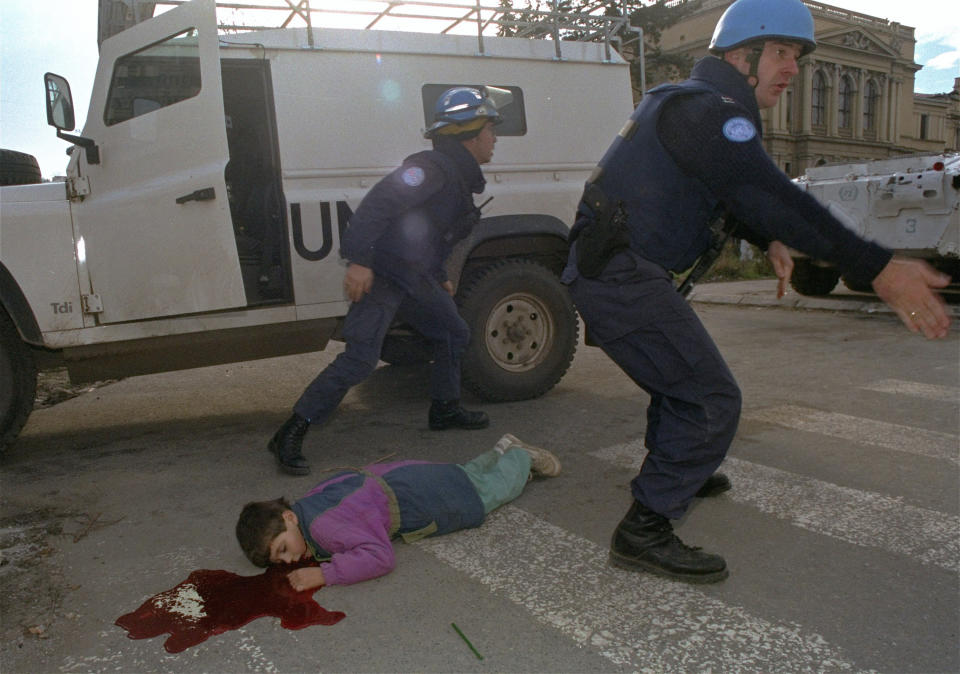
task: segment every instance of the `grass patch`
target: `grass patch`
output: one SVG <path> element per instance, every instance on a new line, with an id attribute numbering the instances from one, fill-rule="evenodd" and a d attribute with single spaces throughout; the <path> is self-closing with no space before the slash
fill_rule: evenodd
<path id="1" fill-rule="evenodd" d="M 772 265 L 764 253 L 751 244 L 747 244 L 749 251 L 746 255 L 741 255 L 740 239 L 730 239 L 726 243 L 720 256 L 700 281 L 700 283 L 711 282 L 776 278 Z"/>

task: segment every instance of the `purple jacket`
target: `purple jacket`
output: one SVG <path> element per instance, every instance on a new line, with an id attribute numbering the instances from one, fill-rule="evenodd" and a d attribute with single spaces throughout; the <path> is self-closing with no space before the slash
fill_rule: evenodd
<path id="1" fill-rule="evenodd" d="M 398 535 L 409 541 L 425 536 L 478 526 L 484 519 L 483 504 L 465 471 L 456 464 L 404 461 L 368 466 L 361 470 L 344 471 L 319 484 L 293 505 L 301 531 L 315 559 L 322 562 L 320 566 L 328 585 L 356 583 L 389 573 L 396 565 L 391 539 Z"/>

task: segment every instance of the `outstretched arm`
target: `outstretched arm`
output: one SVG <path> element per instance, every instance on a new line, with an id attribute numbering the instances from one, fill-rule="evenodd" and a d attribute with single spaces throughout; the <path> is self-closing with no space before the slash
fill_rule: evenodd
<path id="1" fill-rule="evenodd" d="M 759 134 L 742 143 L 729 140 L 720 129 L 732 114 L 739 114 L 734 106 L 718 106 L 711 97 L 677 97 L 677 103 L 671 102 L 670 114 L 663 113 L 657 126 L 661 139 L 682 169 L 700 180 L 737 217 L 756 239 L 783 243 L 815 258 L 830 262 L 857 279 L 872 280 L 874 290 L 897 314 L 910 329 L 932 339 L 946 336 L 950 321 L 943 301 L 934 290 L 948 284 L 950 279 L 920 261 L 894 257 L 891 251 L 861 238 L 849 230 L 812 196 L 796 187 L 773 163 L 763 148 Z M 779 290 L 785 290 L 785 278 L 779 269 L 776 273 L 780 279 Z M 775 249 L 774 254 L 785 264 L 783 252 Z"/>
<path id="2" fill-rule="evenodd" d="M 744 140 L 728 137 L 724 130 L 728 122 L 737 119 L 748 126 L 749 110 L 736 104 L 720 102 L 717 97 L 704 95 L 673 98 L 659 118 L 657 129 L 664 146 L 684 172 L 696 178 L 740 223 L 738 234 L 755 243 L 780 242 L 811 257 L 832 264 L 851 277 L 868 282 L 875 278 L 891 258 L 892 252 L 876 244 L 863 239 L 847 228 L 811 195 L 798 188 L 772 161 L 764 148 L 758 131 Z"/>

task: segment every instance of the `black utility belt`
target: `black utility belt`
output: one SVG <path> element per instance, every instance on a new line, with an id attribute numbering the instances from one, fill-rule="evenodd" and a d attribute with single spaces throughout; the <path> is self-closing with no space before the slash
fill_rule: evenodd
<path id="1" fill-rule="evenodd" d="M 580 274 L 587 278 L 597 278 L 612 258 L 618 253 L 630 248 L 626 212 L 622 204 L 618 204 L 616 209 L 607 216 L 596 219 L 583 227 L 577 239 L 577 267 Z"/>

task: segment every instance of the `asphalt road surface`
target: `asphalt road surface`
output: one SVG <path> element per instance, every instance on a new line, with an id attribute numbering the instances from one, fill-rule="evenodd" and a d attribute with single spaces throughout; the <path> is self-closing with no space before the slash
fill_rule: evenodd
<path id="1" fill-rule="evenodd" d="M 327 427 L 310 431 L 304 446 L 314 474 L 297 478 L 279 474 L 264 445 L 306 383 L 333 356 L 331 352 L 127 379 L 34 412 L 20 440 L 0 462 L 0 672 L 704 672 L 960 672 L 960 333 L 955 327 L 947 340 L 927 342 L 876 309 L 806 311 L 710 300 L 702 286 L 697 309 L 745 391 L 743 420 L 724 468 L 735 488 L 718 498 L 698 502 L 676 528 L 685 542 L 724 554 L 732 572 L 717 585 L 693 586 L 612 568 L 606 558 L 610 534 L 630 503 L 628 483 L 642 462 L 646 396 L 596 349 L 581 346 L 570 372 L 555 389 L 539 400 L 485 406 L 493 421 L 488 430 L 431 432 L 427 426 L 426 371 L 385 366 L 351 393 Z M 303 495 L 327 468 L 368 463 L 396 451 L 398 457 L 463 462 L 493 445 L 505 431 L 552 449 L 564 463 L 561 477 L 531 482 L 521 498 L 491 515 L 481 528 L 397 546 L 397 570 L 385 577 L 355 586 L 324 588 L 314 595 L 320 606 L 347 614 L 337 625 L 287 630 L 274 618 L 259 619 L 174 655 L 163 650 L 164 637 L 133 641 L 113 622 L 155 594 L 173 587 L 199 568 L 255 574 L 232 537 L 237 514 L 247 500 Z M 450 626 L 455 622 L 484 659 L 480 660 Z M 715 296 L 731 296 L 733 284 L 725 284 Z"/>

